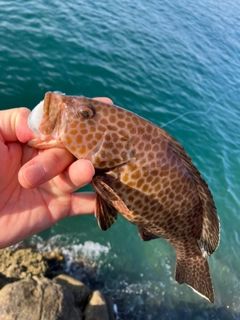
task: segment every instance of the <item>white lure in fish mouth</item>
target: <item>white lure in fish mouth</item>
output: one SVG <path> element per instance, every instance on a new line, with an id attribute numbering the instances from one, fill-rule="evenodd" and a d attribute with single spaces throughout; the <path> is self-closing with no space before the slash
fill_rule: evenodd
<path id="1" fill-rule="evenodd" d="M 44 101 L 42 100 L 31 112 L 28 118 L 28 125 L 29 127 L 34 133 L 39 134 L 39 132 L 38 128 L 41 122 L 43 111 Z"/>

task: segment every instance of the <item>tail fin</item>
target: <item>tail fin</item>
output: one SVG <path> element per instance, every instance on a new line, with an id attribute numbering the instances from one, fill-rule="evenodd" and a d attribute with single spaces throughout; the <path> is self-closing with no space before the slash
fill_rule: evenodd
<path id="1" fill-rule="evenodd" d="M 180 284 L 185 283 L 191 287 L 195 291 L 199 294 L 213 303 L 214 301 L 214 292 L 213 288 L 207 260 L 201 255 L 187 257 L 184 259 L 178 259 L 177 257 L 175 276 L 176 281 L 180 283 Z"/>

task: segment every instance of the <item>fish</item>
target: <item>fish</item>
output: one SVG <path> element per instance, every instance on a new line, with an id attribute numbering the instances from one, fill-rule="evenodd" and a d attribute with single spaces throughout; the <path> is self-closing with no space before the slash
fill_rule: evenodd
<path id="1" fill-rule="evenodd" d="M 91 161 L 95 169 L 95 174 L 91 182 L 93 188 L 96 194 L 96 203 L 95 216 L 101 229 L 107 231 L 116 220 L 119 213 L 130 222 L 137 226 L 140 238 L 144 241 L 162 238 L 172 245 L 176 253 L 175 280 L 180 284 L 185 283 L 199 294 L 213 303 L 214 299 L 214 291 L 208 263 L 208 258 L 217 248 L 219 244 L 220 223 L 213 197 L 206 183 L 181 144 L 166 131 L 153 123 L 126 109 L 117 106 L 81 96 L 70 96 L 57 92 L 47 92 L 43 100 L 32 111 L 29 116 L 28 123 L 31 130 L 38 135 L 28 143 L 29 147 L 43 149 L 56 147 L 65 148 L 78 159 L 87 159 Z"/>

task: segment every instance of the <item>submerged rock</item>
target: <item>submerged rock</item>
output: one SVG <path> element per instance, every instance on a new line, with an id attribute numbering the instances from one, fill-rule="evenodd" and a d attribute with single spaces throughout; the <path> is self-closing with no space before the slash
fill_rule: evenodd
<path id="1" fill-rule="evenodd" d="M 104 297 L 101 293 L 101 292 L 97 290 L 95 291 L 94 291 L 90 301 L 86 308 L 84 313 L 85 319 L 85 320 L 89 320 L 104 319 L 109 320 L 108 312 L 107 307 L 106 301 Z"/>

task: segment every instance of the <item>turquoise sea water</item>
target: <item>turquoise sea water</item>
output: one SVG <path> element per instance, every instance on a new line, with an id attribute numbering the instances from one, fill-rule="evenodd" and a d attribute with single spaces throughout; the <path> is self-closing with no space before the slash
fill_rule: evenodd
<path id="1" fill-rule="evenodd" d="M 209 260 L 215 291 L 216 303 L 212 306 L 184 285 L 178 285 L 174 280 L 175 254 L 173 248 L 162 239 L 144 243 L 139 239 L 136 227 L 121 218 L 106 232 L 100 231 L 94 216 L 82 216 L 64 220 L 39 235 L 43 239 L 51 239 L 52 244 L 64 242 L 66 246 L 72 245 L 72 251 L 81 251 L 98 263 L 105 291 L 115 300 L 121 319 L 240 319 L 240 202 L 239 198 L 240 190 L 240 88 L 240 43 L 240 4 L 234 0 L 218 1 L 194 0 L 172 1 L 144 0 L 66 1 L 24 1 L 0 0 L 0 93 L 1 109 L 22 106 L 33 108 L 43 97 L 46 91 L 59 90 L 68 94 L 79 94 L 91 97 L 98 96 L 109 96 L 116 104 L 133 111 L 164 128 L 181 142 L 208 183 L 213 194 L 221 221 L 221 242 L 219 248 Z"/>

